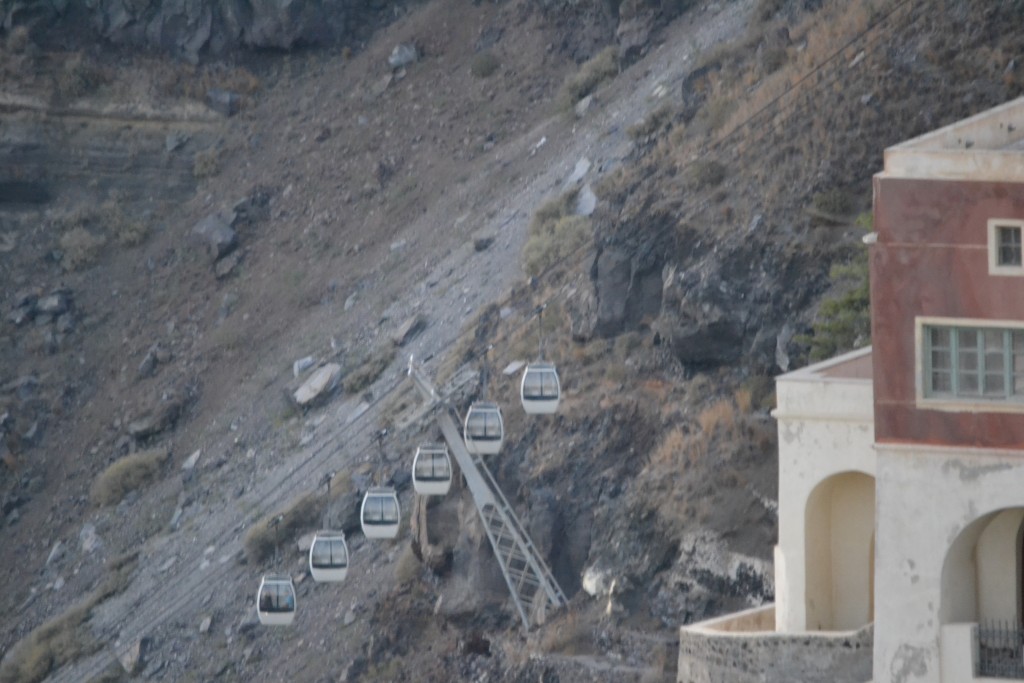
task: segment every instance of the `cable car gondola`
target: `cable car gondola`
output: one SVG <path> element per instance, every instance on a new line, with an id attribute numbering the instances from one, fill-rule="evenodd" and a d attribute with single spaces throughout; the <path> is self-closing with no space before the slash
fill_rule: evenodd
<path id="1" fill-rule="evenodd" d="M 470 407 L 466 415 L 464 429 L 464 438 L 467 451 L 472 454 L 490 455 L 499 453 L 503 442 L 503 423 L 500 409 L 497 404 L 489 402 L 475 402 Z"/>
<path id="2" fill-rule="evenodd" d="M 349 561 L 349 554 L 343 531 L 322 530 L 317 532 L 310 547 L 309 562 L 310 572 L 313 579 L 318 582 L 339 582 L 346 579 Z"/>
<path id="3" fill-rule="evenodd" d="M 260 623 L 264 625 L 283 626 L 291 625 L 295 617 L 296 603 L 295 589 L 290 576 L 270 574 L 262 577 L 257 596 L 257 610 Z"/>
<path id="4" fill-rule="evenodd" d="M 450 488 L 452 479 L 452 469 L 450 457 L 446 447 L 441 444 L 425 444 L 418 447 L 415 456 L 413 466 L 413 482 L 415 491 L 421 495 L 427 495 L 442 496 L 447 494 Z"/>
<path id="5" fill-rule="evenodd" d="M 528 414 L 552 414 L 556 412 L 560 401 L 560 386 L 558 374 L 554 364 L 546 362 L 535 362 L 527 365 L 522 377 L 521 386 L 521 399 L 524 410 Z"/>
<path id="6" fill-rule="evenodd" d="M 394 539 L 398 534 L 400 519 L 400 508 L 398 498 L 394 489 L 389 487 L 375 487 L 368 490 L 364 497 L 361 509 L 361 524 L 363 533 L 366 538 L 383 539 Z"/>

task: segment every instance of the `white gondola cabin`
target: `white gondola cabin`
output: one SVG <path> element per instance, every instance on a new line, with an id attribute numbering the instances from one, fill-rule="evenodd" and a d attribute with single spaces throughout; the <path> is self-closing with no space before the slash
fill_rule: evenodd
<path id="1" fill-rule="evenodd" d="M 427 495 L 442 496 L 447 494 L 450 488 L 452 479 L 452 471 L 451 460 L 446 446 L 439 444 L 425 444 L 418 447 L 415 456 L 413 466 L 413 483 L 415 491 L 421 495 Z"/>
<path id="2" fill-rule="evenodd" d="M 269 574 L 262 577 L 257 597 L 257 610 L 260 623 L 264 625 L 283 626 L 291 625 L 295 617 L 296 603 L 295 589 L 290 576 Z"/>
<path id="3" fill-rule="evenodd" d="M 340 582 L 346 578 L 349 562 L 349 554 L 343 531 L 322 530 L 317 532 L 310 548 L 309 561 L 310 572 L 313 579 L 318 582 Z"/>
<path id="4" fill-rule="evenodd" d="M 558 374 L 554 364 L 545 362 L 536 362 L 528 364 L 522 376 L 521 387 L 521 399 L 524 410 L 528 414 L 552 414 L 556 412 L 560 401 L 560 384 Z"/>
<path id="5" fill-rule="evenodd" d="M 464 429 L 464 437 L 466 448 L 471 454 L 490 455 L 499 453 L 503 442 L 503 422 L 499 406 L 490 402 L 476 402 L 471 405 L 466 415 Z"/>
<path id="6" fill-rule="evenodd" d="M 389 487 L 376 487 L 368 490 L 364 497 L 361 509 L 361 524 L 363 533 L 366 538 L 381 539 L 393 539 L 398 535 L 400 520 L 400 508 L 398 498 L 394 489 Z"/>

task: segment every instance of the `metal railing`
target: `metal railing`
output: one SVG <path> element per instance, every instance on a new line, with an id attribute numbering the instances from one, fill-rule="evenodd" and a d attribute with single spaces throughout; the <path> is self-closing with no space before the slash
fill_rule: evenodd
<path id="1" fill-rule="evenodd" d="M 1024 680 L 1024 628 L 1019 623 L 1003 621 L 986 621 L 978 624 L 977 629 L 978 655 L 978 676 L 1020 680 Z"/>

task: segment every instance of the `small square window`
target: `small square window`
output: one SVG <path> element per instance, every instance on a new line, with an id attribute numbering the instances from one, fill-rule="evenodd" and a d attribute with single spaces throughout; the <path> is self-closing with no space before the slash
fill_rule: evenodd
<path id="1" fill-rule="evenodd" d="M 1022 252 L 1022 233 L 1024 233 L 1024 220 L 1002 219 L 991 219 L 988 223 L 989 274 L 997 275 L 1024 276 L 1024 252 Z"/>

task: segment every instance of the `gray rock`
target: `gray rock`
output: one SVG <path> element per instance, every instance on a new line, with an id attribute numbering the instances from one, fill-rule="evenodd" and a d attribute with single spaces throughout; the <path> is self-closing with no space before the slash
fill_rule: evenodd
<path id="1" fill-rule="evenodd" d="M 308 406 L 330 393 L 337 386 L 341 376 L 342 370 L 341 366 L 335 363 L 329 363 L 315 370 L 310 377 L 294 392 L 293 399 L 300 407 Z"/>
<path id="2" fill-rule="evenodd" d="M 479 252 L 487 251 L 493 244 L 496 238 L 492 235 L 486 235 L 482 236 L 474 237 L 473 243 L 474 251 Z"/>
<path id="3" fill-rule="evenodd" d="M 34 309 L 30 307 L 24 307 L 13 310 L 8 316 L 8 320 L 16 326 L 21 326 L 28 322 L 32 319 L 34 313 Z"/>
<path id="4" fill-rule="evenodd" d="M 69 297 L 63 292 L 55 292 L 39 299 L 35 305 L 37 311 L 56 316 L 68 310 L 70 303 Z"/>
<path id="5" fill-rule="evenodd" d="M 416 314 L 400 326 L 392 336 L 392 341 L 399 347 L 403 346 L 423 331 L 427 326 L 427 320 L 422 314 Z"/>
<path id="6" fill-rule="evenodd" d="M 206 98 L 207 105 L 212 109 L 226 117 L 232 116 L 239 111 L 241 101 L 241 97 L 239 94 L 225 90 L 216 88 L 208 91 Z"/>
<path id="7" fill-rule="evenodd" d="M 235 217 L 234 212 L 228 213 L 216 213 L 208 215 L 195 224 L 192 230 L 192 236 L 205 246 L 212 259 L 216 261 L 235 249 L 237 245 L 237 236 L 232 226 Z"/>
<path id="8" fill-rule="evenodd" d="M 354 623 L 356 619 L 356 615 L 353 609 L 349 609 L 344 616 L 343 621 L 343 625 L 347 627 Z"/>
<path id="9" fill-rule="evenodd" d="M 293 362 L 293 377 L 298 378 L 302 372 L 314 365 L 315 359 L 311 356 L 307 356 Z"/>
<path id="10" fill-rule="evenodd" d="M 55 324 L 56 331 L 61 334 L 68 334 L 74 331 L 75 325 L 74 315 L 70 312 L 65 312 L 57 317 Z"/>
<path id="11" fill-rule="evenodd" d="M 126 648 L 118 651 L 118 659 L 124 671 L 130 675 L 134 675 L 139 672 L 143 665 L 146 652 L 149 645 L 149 639 L 144 637 L 136 641 Z"/>
<path id="12" fill-rule="evenodd" d="M 566 181 L 566 185 L 570 186 L 578 184 L 584 178 L 591 167 L 591 161 L 585 157 L 578 160 L 573 171 L 567 179 Z"/>
<path id="13" fill-rule="evenodd" d="M 175 395 L 171 395 L 159 402 L 157 406 L 143 413 L 128 423 L 128 434 L 137 439 L 145 438 L 166 430 L 175 424 L 184 406 L 184 399 Z"/>
<path id="14" fill-rule="evenodd" d="M 172 152 L 177 150 L 184 146 L 190 139 L 189 135 L 181 131 L 173 131 L 165 136 L 165 148 L 167 152 Z"/>
<path id="15" fill-rule="evenodd" d="M 206 615 L 200 623 L 199 630 L 200 634 L 206 634 L 210 629 L 212 625 L 212 616 Z"/>
<path id="16" fill-rule="evenodd" d="M 581 118 L 585 117 L 592 105 L 594 100 L 593 94 L 589 94 L 577 102 L 574 108 L 574 111 L 577 118 Z"/>
<path id="17" fill-rule="evenodd" d="M 232 273 L 242 260 L 241 253 L 236 250 L 223 257 L 216 261 L 214 268 L 215 275 L 217 279 L 223 279 L 227 277 Z"/>
<path id="18" fill-rule="evenodd" d="M 398 69 L 414 62 L 420 57 L 414 44 L 405 43 L 396 45 L 388 59 L 388 63 L 392 69 Z"/>
<path id="19" fill-rule="evenodd" d="M 57 541 L 54 545 L 49 554 L 45 563 L 47 565 L 54 563 L 58 563 L 62 560 L 66 553 L 66 549 L 61 541 Z"/>
<path id="20" fill-rule="evenodd" d="M 589 184 L 582 187 L 577 196 L 574 212 L 576 215 L 587 216 L 591 216 L 596 208 L 597 198 Z"/>
<path id="21" fill-rule="evenodd" d="M 202 449 L 196 449 L 183 463 L 181 467 L 182 470 L 185 471 L 191 470 L 195 468 L 202 453 Z"/>
<path id="22" fill-rule="evenodd" d="M 94 525 L 90 523 L 86 523 L 82 528 L 79 534 L 79 540 L 82 553 L 91 553 L 103 547 L 103 543 L 98 535 Z"/>

